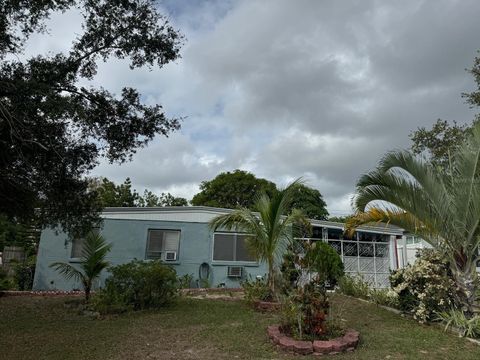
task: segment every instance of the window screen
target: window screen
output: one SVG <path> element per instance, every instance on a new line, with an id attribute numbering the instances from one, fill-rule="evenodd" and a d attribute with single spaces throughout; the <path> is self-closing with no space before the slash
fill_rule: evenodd
<path id="1" fill-rule="evenodd" d="M 224 261 L 234 261 L 234 254 L 235 234 L 214 234 L 214 249 L 213 260 Z"/>
<path id="2" fill-rule="evenodd" d="M 166 230 L 149 230 L 148 237 L 147 246 L 147 250 L 146 259 L 157 259 L 166 260 L 165 256 L 165 252 L 169 251 L 178 252 L 180 235 L 180 231 Z"/>
<path id="3" fill-rule="evenodd" d="M 236 240 L 236 261 L 251 261 L 249 262 L 255 261 L 254 257 L 250 254 L 246 245 L 247 236 L 243 235 L 237 235 Z"/>
<path id="4" fill-rule="evenodd" d="M 85 236 L 77 236 L 72 239 L 71 253 L 70 256 L 71 258 L 76 259 L 81 258 L 82 256 L 86 236 L 88 236 L 88 234 Z M 96 227 L 95 227 L 91 229 L 90 234 L 93 234 L 98 235 L 100 232 L 100 228 Z"/>
<path id="5" fill-rule="evenodd" d="M 77 237 L 72 240 L 71 258 L 81 258 L 82 256 L 83 247 L 85 239 L 84 237 Z"/>
<path id="6" fill-rule="evenodd" d="M 214 234 L 214 242 L 213 261 L 233 261 L 254 262 L 255 260 L 250 254 L 247 249 L 246 244 L 247 235 L 245 235 L 230 233 L 232 234 Z"/>

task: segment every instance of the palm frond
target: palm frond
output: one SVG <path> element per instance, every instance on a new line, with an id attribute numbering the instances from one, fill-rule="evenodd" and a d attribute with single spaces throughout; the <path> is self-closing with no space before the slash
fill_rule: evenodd
<path id="1" fill-rule="evenodd" d="M 57 262 L 50 264 L 50 267 L 53 268 L 57 271 L 67 280 L 75 279 L 77 281 L 83 282 L 84 280 L 84 274 L 73 266 L 69 264 L 60 262 Z"/>

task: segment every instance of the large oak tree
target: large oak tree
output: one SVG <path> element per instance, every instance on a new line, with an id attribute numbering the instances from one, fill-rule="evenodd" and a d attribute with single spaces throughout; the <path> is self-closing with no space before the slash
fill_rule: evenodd
<path id="1" fill-rule="evenodd" d="M 158 134 L 166 136 L 179 127 L 179 120 L 165 117 L 161 105 L 145 105 L 136 89 L 124 87 L 119 94 L 114 94 L 101 87 L 85 86 L 97 74 L 97 63 L 112 58 L 129 60 L 131 68 L 160 67 L 178 58 L 183 38 L 157 10 L 153 0 L 2 0 L 0 4 L 0 212 L 13 219 L 30 219 L 35 215 L 43 225 L 60 224 L 69 231 L 97 218 L 98 204 L 95 193 L 90 191 L 85 175 L 96 166 L 101 158 L 120 163 L 129 159 L 139 147 L 144 146 Z M 69 51 L 55 54 L 41 54 L 28 58 L 21 54 L 31 33 L 46 32 L 45 21 L 52 13 L 63 12 L 69 9 L 75 9 L 83 15 L 82 31 L 73 41 Z"/>

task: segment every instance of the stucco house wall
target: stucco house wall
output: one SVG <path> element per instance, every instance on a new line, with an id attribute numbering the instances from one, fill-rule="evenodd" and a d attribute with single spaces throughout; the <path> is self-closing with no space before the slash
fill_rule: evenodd
<path id="1" fill-rule="evenodd" d="M 207 263 L 210 268 L 209 283 L 214 287 L 224 283 L 226 287 L 240 287 L 240 279 L 227 277 L 228 266 L 244 266 L 244 276 L 264 276 L 267 272 L 267 267 L 264 263 L 236 262 L 225 262 L 213 261 L 213 231 L 209 229 L 207 221 L 216 214 L 211 215 L 205 218 L 198 219 L 193 216 L 191 220 L 199 220 L 203 222 L 188 221 L 184 214 L 182 221 L 174 221 L 156 220 L 153 215 L 146 216 L 147 220 L 123 218 L 117 215 L 112 218 L 104 214 L 104 220 L 99 233 L 112 245 L 112 249 L 108 255 L 107 260 L 113 265 L 123 264 L 135 259 L 144 260 L 146 256 L 148 233 L 149 229 L 174 230 L 180 230 L 179 252 L 176 261 L 167 262 L 176 270 L 178 276 L 192 274 L 194 280 L 199 279 L 199 270 L 202 263 Z M 55 262 L 69 262 L 74 265 L 76 259 L 71 259 L 72 243 L 67 234 L 54 229 L 47 229 L 42 232 L 40 241 L 33 290 L 69 290 L 82 288 L 80 283 L 71 280 L 67 281 L 53 269 L 48 266 Z M 96 285 L 101 287 L 109 273 L 103 272 Z M 170 213 L 167 218 L 172 218 Z M 141 216 L 137 213 L 137 218 Z"/>
<path id="2" fill-rule="evenodd" d="M 228 266 L 241 266 L 243 270 L 243 278 L 263 276 L 267 273 L 266 263 L 230 261 L 213 261 L 214 233 L 208 226 L 209 221 L 218 215 L 227 213 L 232 210 L 207 207 L 191 207 L 151 208 L 107 208 L 101 215 L 103 222 L 99 233 L 113 246 L 107 258 L 112 265 L 123 264 L 135 259 L 146 260 L 149 230 L 180 230 L 179 246 L 176 260 L 166 262 L 174 268 L 179 276 L 191 274 L 194 280 L 192 286 L 196 285 L 195 280 L 200 278 L 199 271 L 202 264 L 208 264 L 209 272 L 209 285 L 215 287 L 222 285 L 229 287 L 239 287 L 241 279 L 228 277 Z M 383 224 L 359 227 L 358 233 L 375 237 L 380 234 L 382 241 L 364 239 L 360 235 L 356 240 L 339 238 L 344 229 L 344 224 L 317 220 L 310 220 L 315 231 L 311 238 L 304 241 L 327 241 L 342 257 L 347 273 L 354 274 L 359 273 L 376 288 L 388 286 L 389 270 L 397 268 L 398 258 L 396 247 L 397 239 L 404 239 L 403 230 Z M 68 235 L 56 229 L 47 229 L 42 232 L 40 241 L 34 282 L 33 286 L 34 290 L 64 290 L 81 289 L 81 284 L 72 280 L 67 281 L 48 265 L 57 262 L 68 262 L 74 265 L 78 259 L 72 259 L 72 242 Z M 102 286 L 108 274 L 105 270 L 95 285 L 97 287 Z M 352 256 L 352 246 L 359 251 Z M 362 250 L 374 250 L 366 253 Z M 378 249 L 383 249 L 381 256 Z"/>

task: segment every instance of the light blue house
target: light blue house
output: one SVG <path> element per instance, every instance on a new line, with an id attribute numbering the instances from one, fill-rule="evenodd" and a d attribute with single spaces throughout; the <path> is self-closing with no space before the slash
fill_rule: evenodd
<path id="1" fill-rule="evenodd" d="M 193 278 L 192 286 L 212 286 L 239 287 L 242 279 L 266 275 L 267 271 L 266 264 L 257 262 L 247 251 L 245 245 L 245 235 L 240 233 L 214 231 L 208 227 L 209 221 L 218 215 L 227 213 L 232 210 L 206 207 L 164 207 L 162 208 L 107 208 L 101 215 L 103 222 L 99 231 L 106 241 L 112 244 L 112 249 L 108 256 L 108 260 L 113 265 L 125 263 L 135 259 L 160 259 L 174 268 L 179 276 L 190 274 Z M 396 241 L 403 236 L 403 230 L 384 225 L 361 227 L 353 238 L 344 238 L 343 231 L 344 224 L 325 221 L 312 220 L 313 234 L 307 241 L 326 241 L 338 251 L 344 262 L 346 271 L 352 273 L 360 273 L 376 287 L 382 287 L 387 285 L 389 270 L 397 267 L 396 256 Z M 47 229 L 42 232 L 40 241 L 34 282 L 33 286 L 34 290 L 69 290 L 81 288 L 80 284 L 72 280 L 67 281 L 49 266 L 53 262 L 68 262 L 74 264 L 79 261 L 82 250 L 83 239 L 70 239 L 67 234 L 51 229 Z M 97 282 L 96 287 L 101 286 L 108 275 L 106 271 Z"/>

